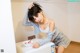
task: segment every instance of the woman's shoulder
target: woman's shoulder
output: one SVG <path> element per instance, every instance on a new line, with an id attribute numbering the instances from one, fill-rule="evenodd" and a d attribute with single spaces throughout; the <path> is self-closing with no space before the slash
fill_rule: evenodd
<path id="1" fill-rule="evenodd" d="M 55 25 L 55 23 L 53 19 L 49 19 L 49 24 L 51 25 Z"/>
<path id="2" fill-rule="evenodd" d="M 54 20 L 49 19 L 49 23 L 50 31 L 53 31 L 55 27 L 55 23 Z"/>

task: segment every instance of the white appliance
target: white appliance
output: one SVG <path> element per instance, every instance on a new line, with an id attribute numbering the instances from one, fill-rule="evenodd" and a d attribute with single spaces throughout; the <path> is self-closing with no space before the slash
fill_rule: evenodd
<path id="1" fill-rule="evenodd" d="M 23 53 L 55 53 L 55 44 L 51 42 L 50 42 L 48 43 L 47 43 L 44 45 L 38 48 L 34 48 L 30 47 L 32 45 L 25 45 L 25 47 L 22 47 L 22 49 Z"/>

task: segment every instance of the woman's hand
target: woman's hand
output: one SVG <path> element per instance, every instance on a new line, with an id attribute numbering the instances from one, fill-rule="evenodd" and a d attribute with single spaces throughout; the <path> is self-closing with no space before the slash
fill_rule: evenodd
<path id="1" fill-rule="evenodd" d="M 35 48 L 39 48 L 40 46 L 40 44 L 36 42 L 35 44 L 34 42 L 32 47 Z"/>

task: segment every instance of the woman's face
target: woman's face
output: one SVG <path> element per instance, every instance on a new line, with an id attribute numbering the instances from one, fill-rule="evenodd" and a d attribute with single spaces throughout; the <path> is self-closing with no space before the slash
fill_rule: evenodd
<path id="1" fill-rule="evenodd" d="M 36 23 L 42 23 L 43 21 L 43 17 L 44 19 L 42 12 L 38 13 L 38 16 L 33 16 Z"/>

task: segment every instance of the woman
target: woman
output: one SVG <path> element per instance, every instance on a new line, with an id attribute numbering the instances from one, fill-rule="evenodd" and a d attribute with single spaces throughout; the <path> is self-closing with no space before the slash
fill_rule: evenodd
<path id="1" fill-rule="evenodd" d="M 51 20 L 48 18 L 43 14 L 43 9 L 42 11 L 41 6 L 36 3 L 33 3 L 30 7 L 29 5 L 28 14 L 28 18 L 30 22 L 26 22 L 26 25 L 33 25 L 35 29 L 35 34 L 38 35 L 38 33 L 42 32 L 47 34 L 47 38 L 45 39 L 41 39 L 37 42 L 32 45 L 34 46 L 32 47 L 37 48 L 46 43 L 51 41 L 54 42 L 57 47 L 57 53 L 63 53 L 64 49 L 65 48 L 69 45 L 70 41 L 64 34 L 57 29 L 57 27 L 55 27 L 55 22 L 52 20 Z"/>

